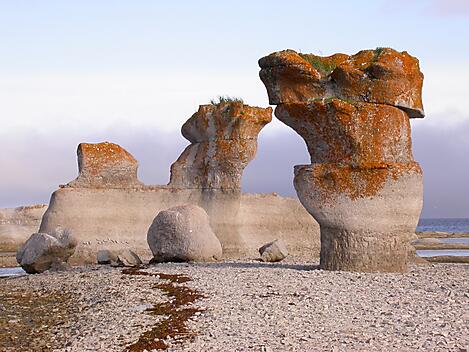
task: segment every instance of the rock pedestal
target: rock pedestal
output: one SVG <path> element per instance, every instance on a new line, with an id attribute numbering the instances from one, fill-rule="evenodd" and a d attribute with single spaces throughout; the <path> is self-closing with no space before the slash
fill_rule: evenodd
<path id="1" fill-rule="evenodd" d="M 274 113 L 280 120 L 294 129 L 306 141 L 312 164 L 295 166 L 294 185 L 301 203 L 320 224 L 321 232 L 321 269 L 333 270 L 402 272 L 407 270 L 412 250 L 410 241 L 415 231 L 422 206 L 423 192 L 422 172 L 412 155 L 409 117 L 423 117 L 421 94 L 423 76 L 420 71 L 417 60 L 405 52 L 400 53 L 388 48 L 373 50 L 366 50 L 351 56 L 340 54 L 324 57 L 307 54 L 299 54 L 290 50 L 272 54 L 259 61 L 261 68 L 260 76 L 268 91 L 270 102 L 278 105 Z"/>
<path id="2" fill-rule="evenodd" d="M 222 243 L 224 252 L 242 251 L 245 246 L 243 236 L 231 224 L 236 221 L 240 205 L 242 175 L 245 168 L 251 160 L 255 157 L 257 149 L 257 137 L 262 128 L 272 120 L 272 109 L 247 106 L 238 100 L 216 104 L 201 105 L 198 110 L 182 127 L 182 135 L 191 142 L 178 159 L 171 167 L 170 187 L 184 189 L 194 189 L 200 191 L 201 195 L 199 203 L 208 213 L 213 228 Z"/>

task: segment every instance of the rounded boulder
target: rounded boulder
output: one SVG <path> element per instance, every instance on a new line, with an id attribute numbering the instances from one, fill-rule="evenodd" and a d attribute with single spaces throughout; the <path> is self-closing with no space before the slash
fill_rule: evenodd
<path id="1" fill-rule="evenodd" d="M 218 260 L 222 258 L 222 247 L 220 242 L 210 227 L 209 218 L 207 214 L 203 208 L 193 205 L 188 204 L 171 208 L 160 212 L 155 218 L 148 231 L 147 237 L 147 241 L 154 257 L 152 262 L 184 262 L 195 261 L 200 262 Z"/>

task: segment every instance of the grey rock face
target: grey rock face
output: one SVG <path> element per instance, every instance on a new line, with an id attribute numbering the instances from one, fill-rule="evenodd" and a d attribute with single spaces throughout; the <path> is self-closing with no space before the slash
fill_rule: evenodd
<path id="1" fill-rule="evenodd" d="M 259 252 L 261 256 L 261 260 L 265 262 L 276 262 L 280 261 L 284 259 L 288 256 L 288 252 L 287 248 L 285 244 L 282 240 L 276 240 L 266 244 L 259 248 Z"/>
<path id="2" fill-rule="evenodd" d="M 130 267 L 134 267 L 138 266 L 142 264 L 142 262 L 138 255 L 132 251 L 128 249 L 120 250 L 115 261 L 111 261 L 111 265 L 116 266 Z"/>
<path id="3" fill-rule="evenodd" d="M 100 264 L 110 264 L 113 262 L 117 262 L 117 258 L 118 258 L 117 254 L 113 251 L 105 249 L 106 250 L 99 250 L 97 253 L 97 263 Z"/>
<path id="4" fill-rule="evenodd" d="M 212 230 L 209 223 L 209 218 L 205 210 L 200 207 L 193 205 L 184 205 L 168 209 L 159 213 L 154 220 L 148 231 L 147 237 L 147 241 L 154 256 L 153 262 L 167 262 L 174 261 L 178 262 L 197 261 L 209 261 L 221 259 L 222 255 L 222 248 L 220 242 Z"/>
<path id="5" fill-rule="evenodd" d="M 60 267 L 59 263 L 66 262 L 73 255 L 77 243 L 75 239 L 69 231 L 65 229 L 58 228 L 50 234 L 42 233 L 34 233 L 21 247 L 16 254 L 17 261 L 27 273 L 41 273 L 49 269 L 53 266 Z"/>

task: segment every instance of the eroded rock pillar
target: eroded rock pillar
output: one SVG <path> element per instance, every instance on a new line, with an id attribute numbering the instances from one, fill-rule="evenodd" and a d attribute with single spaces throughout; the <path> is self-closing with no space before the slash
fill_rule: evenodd
<path id="1" fill-rule="evenodd" d="M 257 149 L 257 137 L 262 128 L 272 120 L 272 109 L 253 107 L 246 105 L 239 101 L 232 101 L 217 104 L 201 105 L 198 110 L 182 127 L 182 135 L 191 142 L 178 159 L 171 167 L 170 187 L 188 189 L 193 189 L 201 193 L 200 205 L 205 208 L 210 217 L 212 227 L 222 243 L 225 253 L 243 248 L 243 239 L 234 226 L 240 205 L 241 181 L 244 169 L 255 156 Z"/>
<path id="2" fill-rule="evenodd" d="M 321 268 L 329 270 L 406 272 L 412 249 L 409 243 L 417 225 L 422 206 L 423 192 L 422 172 L 420 166 L 413 160 L 409 117 L 424 117 L 421 96 L 423 76 L 420 71 L 417 60 L 405 52 L 400 53 L 388 48 L 362 51 L 352 56 L 341 54 L 325 57 L 297 53 L 290 50 L 274 53 L 260 60 L 260 76 L 268 91 L 270 103 L 277 105 L 274 115 L 302 136 L 306 143 L 311 157 L 311 165 L 296 165 L 294 183 L 299 199 L 308 211 L 321 225 Z"/>

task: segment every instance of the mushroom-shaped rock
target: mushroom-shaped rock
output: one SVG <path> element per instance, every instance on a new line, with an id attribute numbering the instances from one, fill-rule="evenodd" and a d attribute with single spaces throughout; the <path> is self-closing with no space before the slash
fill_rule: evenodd
<path id="1" fill-rule="evenodd" d="M 292 50 L 287 50 L 273 53 L 259 60 L 259 64 L 261 68 L 260 77 L 267 89 L 270 103 L 276 105 L 285 103 L 308 102 L 315 99 L 323 99 L 335 97 L 356 102 L 364 102 L 388 105 L 398 107 L 406 111 L 410 117 L 424 117 L 421 92 L 422 94 L 423 75 L 420 70 L 418 60 L 405 52 L 399 52 L 390 48 L 378 48 L 374 50 L 363 50 L 354 55 L 337 54 L 327 57 L 298 53 Z"/>
<path id="2" fill-rule="evenodd" d="M 261 256 L 261 260 L 265 262 L 276 262 L 280 261 L 284 259 L 288 256 L 288 251 L 286 246 L 284 242 L 280 239 L 271 242 L 266 244 L 259 248 L 259 253 Z"/>
<path id="3" fill-rule="evenodd" d="M 62 263 L 66 263 L 68 260 L 74 253 L 77 243 L 75 239 L 69 231 L 65 229 L 58 228 L 50 234 L 44 233 L 34 233 L 19 249 L 16 256 L 17 261 L 26 272 L 32 274 L 37 273 L 41 273 L 54 267 L 60 267 Z"/>
<path id="4" fill-rule="evenodd" d="M 79 144 L 77 151 L 79 172 L 79 176 L 73 181 L 68 184 L 68 186 L 78 188 L 128 188 L 141 186 L 141 182 L 137 178 L 138 163 L 133 156 L 117 144 L 106 142 L 94 144 L 83 143 Z"/>
<path id="5" fill-rule="evenodd" d="M 265 108 L 251 107 L 238 101 L 234 101 L 200 106 L 198 111 L 182 126 L 182 133 L 192 144 L 187 147 L 178 159 L 171 167 L 171 175 L 170 186 L 181 188 L 235 190 L 240 190 L 241 177 L 244 169 L 255 156 L 257 148 L 257 137 L 262 128 L 272 120 L 272 108 Z"/>
<path id="6" fill-rule="evenodd" d="M 205 210 L 197 206 L 188 204 L 171 208 L 160 212 L 155 218 L 148 231 L 147 238 L 148 244 L 154 256 L 152 262 L 179 262 L 198 261 L 200 262 L 218 260 L 222 258 L 222 248 L 220 242 L 212 230 L 209 223 L 209 218 Z"/>
<path id="7" fill-rule="evenodd" d="M 307 145 L 312 165 L 296 165 L 294 184 L 300 201 L 321 226 L 321 252 L 320 265 L 323 269 L 334 270 L 405 272 L 413 251 L 410 241 L 413 237 L 422 206 L 423 191 L 422 172 L 420 166 L 413 160 L 409 117 L 423 117 L 421 94 L 423 76 L 419 69 L 418 60 L 404 52 L 400 53 L 392 49 L 380 48 L 375 50 L 365 50 L 351 56 L 339 54 L 328 57 L 300 54 L 290 50 L 274 53 L 260 60 L 260 76 L 266 87 L 271 103 L 277 104 L 275 115 L 302 136 Z"/>

